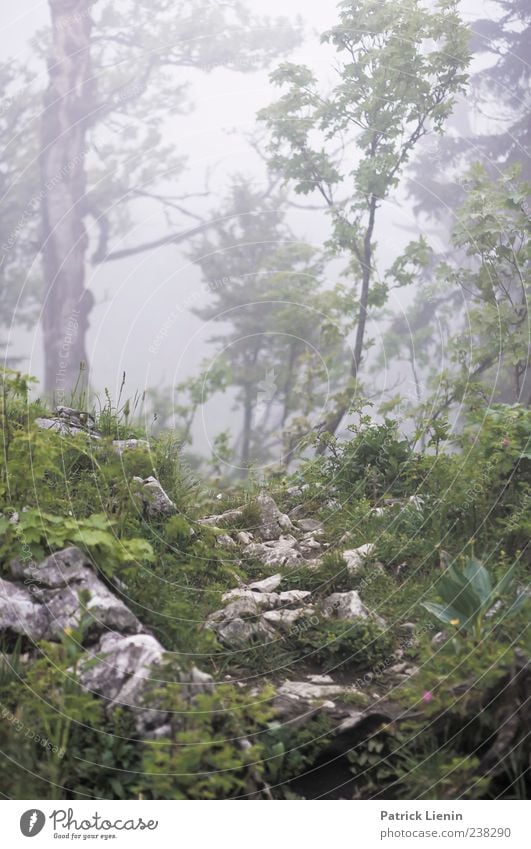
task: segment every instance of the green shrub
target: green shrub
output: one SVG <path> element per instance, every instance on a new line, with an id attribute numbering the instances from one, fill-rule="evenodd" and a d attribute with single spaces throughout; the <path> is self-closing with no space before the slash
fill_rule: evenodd
<path id="1" fill-rule="evenodd" d="M 197 695 L 192 709 L 181 699 L 178 688 L 167 688 L 160 694 L 163 707 L 172 711 L 173 730 L 171 738 L 146 743 L 144 749 L 142 779 L 136 789 L 146 799 L 227 799 L 261 791 L 264 780 L 264 737 L 272 713 L 270 702 L 273 693 L 270 687 L 252 697 L 231 685 L 218 685 L 214 694 Z"/>
<path id="2" fill-rule="evenodd" d="M 129 568 L 140 562 L 150 562 L 153 558 L 153 551 L 149 542 L 141 538 L 122 540 L 118 539 L 113 532 L 113 525 L 105 515 L 94 514 L 87 519 L 51 515 L 34 509 L 20 513 L 18 524 L 10 524 L 6 516 L 0 517 L 0 531 L 4 538 L 0 551 L 2 558 L 8 561 L 12 558 L 22 555 L 22 550 L 28 551 L 33 560 L 40 560 L 48 554 L 64 548 L 69 545 L 77 545 L 89 553 L 103 574 L 110 576 L 120 569 Z"/>
<path id="3" fill-rule="evenodd" d="M 17 798 L 32 798 L 32 792 L 39 791 L 41 798 L 66 798 L 68 777 L 77 766 L 72 760 L 71 745 L 80 727 L 96 729 L 102 723 L 103 703 L 83 688 L 79 681 L 78 668 L 83 651 L 82 646 L 84 630 L 90 624 L 88 616 L 76 630 L 65 630 L 60 644 L 40 643 L 40 656 L 21 670 L 22 676 L 4 684 L 0 693 L 0 708 L 3 721 L 0 727 L 4 755 L 0 768 L 0 783 L 6 787 L 10 785 Z"/>

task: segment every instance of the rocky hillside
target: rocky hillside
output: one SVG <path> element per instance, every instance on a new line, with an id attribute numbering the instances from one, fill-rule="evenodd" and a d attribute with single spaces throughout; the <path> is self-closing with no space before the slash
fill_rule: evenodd
<path id="1" fill-rule="evenodd" d="M 490 444 L 476 446 L 476 456 L 416 454 L 393 432 L 374 425 L 379 437 L 369 458 L 363 432 L 326 458 L 301 466 L 296 474 L 257 488 L 222 488 L 216 498 L 200 483 L 186 482 L 183 461 L 170 437 L 147 441 L 132 430 L 64 408 L 50 413 L 22 405 L 16 393 L 3 415 L 9 426 L 3 487 L 0 599 L 2 749 L 9 755 L 0 772 L 3 792 L 22 798 L 388 798 L 519 797 L 526 760 L 525 706 L 529 696 L 529 673 L 522 639 L 527 605 L 524 494 L 530 486 L 529 462 L 517 443 L 531 420 L 524 411 L 511 429 L 511 452 L 502 453 L 495 422 Z M 463 583 L 448 601 L 448 576 Z M 488 456 L 488 486 L 480 476 Z M 474 591 L 485 592 L 474 610 Z M 469 471 L 480 469 L 472 485 Z"/>

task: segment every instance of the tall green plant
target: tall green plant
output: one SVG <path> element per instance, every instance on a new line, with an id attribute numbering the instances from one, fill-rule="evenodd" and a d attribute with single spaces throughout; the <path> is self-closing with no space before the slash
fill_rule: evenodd
<path id="1" fill-rule="evenodd" d="M 477 560 L 472 557 L 462 571 L 452 564 L 438 582 L 438 590 L 444 604 L 423 602 L 422 606 L 444 624 L 454 627 L 456 635 L 464 639 L 470 637 L 478 644 L 483 638 L 486 630 L 485 619 L 489 612 L 496 613 L 495 605 L 511 587 L 514 577 L 514 567 L 508 570 L 504 576 L 498 583 L 494 585 L 488 570 Z M 506 615 L 516 613 L 527 599 L 527 593 L 521 593 L 513 604 L 506 611 Z"/>
<path id="2" fill-rule="evenodd" d="M 384 305 L 391 287 L 408 285 L 427 260 L 427 246 L 423 240 L 411 243 L 403 254 L 386 271 L 378 273 L 375 239 L 381 204 L 397 186 L 402 169 L 420 139 L 431 131 L 441 132 L 446 118 L 450 115 L 456 94 L 464 89 L 468 59 L 468 31 L 459 18 L 456 0 L 441 0 L 430 10 L 419 0 L 344 0 L 339 7 L 340 24 L 323 34 L 320 41 L 335 49 L 334 65 L 339 79 L 329 92 L 323 91 L 314 73 L 307 66 L 284 63 L 272 75 L 273 83 L 287 90 L 277 102 L 258 113 L 271 132 L 270 150 L 272 167 L 293 183 L 297 194 L 319 194 L 329 208 L 332 230 L 329 245 L 332 255 L 347 257 L 346 273 L 353 281 L 356 330 L 348 383 L 336 399 L 336 407 L 321 428 L 334 434 L 353 399 L 366 343 L 366 327 L 369 310 Z"/>

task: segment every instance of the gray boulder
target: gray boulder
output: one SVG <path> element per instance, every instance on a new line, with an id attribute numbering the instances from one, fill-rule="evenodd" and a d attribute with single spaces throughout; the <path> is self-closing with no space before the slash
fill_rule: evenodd
<path id="1" fill-rule="evenodd" d="M 223 528 L 231 529 L 235 527 L 242 522 L 244 515 L 242 509 L 231 509 L 223 513 L 201 518 L 197 520 L 198 524 L 210 527 Z"/>
<path id="2" fill-rule="evenodd" d="M 309 484 L 302 484 L 296 485 L 290 487 L 286 490 L 287 494 L 290 498 L 295 498 L 303 495 L 309 488 Z"/>
<path id="3" fill-rule="evenodd" d="M 356 591 L 341 593 L 334 593 L 329 596 L 321 603 L 320 607 L 323 617 L 331 619 L 344 620 L 350 620 L 359 617 L 366 619 L 369 615 L 369 611 L 365 607 Z"/>
<path id="4" fill-rule="evenodd" d="M 275 575 L 246 587 L 238 588 L 224 594 L 223 600 L 229 604 L 209 616 L 205 627 L 213 629 L 221 642 L 228 647 L 241 647 L 252 643 L 269 641 L 278 639 L 280 633 L 285 633 L 292 628 L 297 619 L 309 612 L 313 612 L 314 608 L 304 603 L 312 596 L 309 591 L 294 590 L 282 592 L 269 591 L 277 587 L 281 580 L 281 575 Z"/>
<path id="5" fill-rule="evenodd" d="M 131 439 L 115 440 L 114 439 L 112 444 L 115 451 L 121 457 L 126 450 L 134 450 L 140 448 L 147 450 L 149 450 L 150 446 L 147 440 L 143 439 L 129 438 Z"/>
<path id="6" fill-rule="evenodd" d="M 267 611 L 262 615 L 262 619 L 268 624 L 273 626 L 275 630 L 288 633 L 292 630 L 298 619 L 306 616 L 314 612 L 313 606 L 305 606 L 292 609 L 275 609 Z"/>
<path id="7" fill-rule="evenodd" d="M 348 571 L 353 574 L 357 572 L 368 558 L 373 554 L 375 547 L 373 543 L 367 543 L 356 548 L 343 551 L 342 556 L 346 563 Z"/>
<path id="8" fill-rule="evenodd" d="M 236 534 L 236 538 L 239 543 L 245 546 L 249 545 L 253 542 L 254 538 L 252 534 L 245 531 L 240 531 Z"/>
<path id="9" fill-rule="evenodd" d="M 159 676 L 168 682 L 167 656 L 161 644 L 151 635 L 145 632 L 140 622 L 128 608 L 98 577 L 88 557 L 78 547 L 71 547 L 51 555 L 39 564 L 15 561 L 11 565 L 12 581 L 0 579 L 0 632 L 23 635 L 33 641 L 45 639 L 58 641 L 66 628 L 77 628 L 83 615 L 90 613 L 92 621 L 85 635 L 85 650 L 80 659 L 80 679 L 83 686 L 106 701 L 106 710 L 121 706 L 134 711 L 138 731 L 149 736 L 159 736 L 164 733 L 169 714 L 157 704 L 157 697 L 151 690 L 159 684 Z M 179 696 L 191 701 L 198 693 L 211 692 L 213 685 L 211 677 L 196 668 L 185 670 L 174 666 L 172 683 L 178 686 Z M 80 592 L 86 592 L 87 600 L 80 601 Z"/>
<path id="10" fill-rule="evenodd" d="M 159 736 L 169 719 L 168 710 L 157 706 L 157 697 L 153 690 L 164 686 L 167 679 L 161 672 L 167 658 L 164 648 L 152 635 L 144 634 L 125 636 L 115 633 L 108 633 L 103 636 L 95 649 L 88 653 L 81 666 L 81 682 L 89 690 L 105 700 L 107 713 L 118 707 L 124 707 L 134 712 L 138 731 L 149 736 Z M 176 671 L 173 683 L 179 685 L 179 695 L 189 701 L 199 694 L 213 691 L 212 677 L 194 667 L 187 671 Z"/>
<path id="11" fill-rule="evenodd" d="M 262 543 L 254 543 L 246 547 L 245 554 L 253 556 L 266 566 L 290 566 L 299 564 L 302 560 L 302 555 L 295 538 L 290 535 L 288 536 L 281 536 L 280 538 Z"/>
<path id="12" fill-rule="evenodd" d="M 41 429 L 52 430 L 62 435 L 71 435 L 79 433 L 88 433 L 93 439 L 100 439 L 101 435 L 95 430 L 95 426 L 94 417 L 89 413 L 85 411 L 80 411 L 61 405 L 56 408 L 53 417 L 40 417 L 35 420 L 35 424 Z"/>
<path id="13" fill-rule="evenodd" d="M 141 733 L 147 733 L 150 729 L 165 725 L 169 717 L 167 710 L 154 707 L 145 707 L 144 701 L 149 689 L 157 684 L 157 668 L 161 666 L 164 655 L 164 649 L 152 635 L 144 634 L 125 637 L 119 634 L 109 633 L 102 637 L 94 652 L 89 652 L 81 665 L 81 682 L 85 688 L 104 700 L 106 712 L 111 713 L 116 707 L 124 707 L 134 712 L 137 729 Z"/>
<path id="14" fill-rule="evenodd" d="M 271 592 L 275 591 L 282 581 L 282 573 L 276 573 L 276 574 L 268 577 L 260 581 L 253 582 L 248 585 L 248 589 L 258 592 Z"/>
<path id="15" fill-rule="evenodd" d="M 28 637 L 32 641 L 43 639 L 48 630 L 49 621 L 45 608 L 34 601 L 30 589 L 0 578 L 0 633 L 15 634 Z"/>
<path id="16" fill-rule="evenodd" d="M 363 712 L 349 708 L 342 708 L 338 707 L 341 697 L 350 696 L 358 693 L 354 686 L 338 684 L 321 684 L 315 683 L 309 680 L 287 680 L 280 686 L 273 701 L 273 706 L 280 719 L 302 721 L 307 720 L 318 713 L 328 713 L 342 719 L 350 718 L 353 723 L 362 720 Z"/>
<path id="17" fill-rule="evenodd" d="M 237 617 L 224 621 L 216 627 L 216 633 L 221 642 L 228 647 L 240 648 L 253 643 L 260 643 L 269 641 L 278 637 L 275 630 L 272 626 L 267 624 L 265 620 L 261 618 L 254 621 Z"/>
<path id="18" fill-rule="evenodd" d="M 91 613 L 92 621 L 88 632 L 92 638 L 110 629 L 126 633 L 139 633 L 142 629 L 140 622 L 128 608 L 97 576 L 88 557 L 78 547 L 71 547 L 51 555 L 38 565 L 14 561 L 11 566 L 12 577 L 23 581 L 31 594 L 30 602 L 38 609 L 34 611 L 38 625 L 35 629 L 43 639 L 58 640 L 65 628 L 75 628 L 79 626 L 83 613 Z M 90 597 L 85 605 L 80 602 L 79 594 L 85 590 Z M 21 601 L 20 610 L 25 609 Z M 28 616 L 33 612 L 28 609 Z M 42 621 L 46 626 L 41 628 Z"/>
<path id="19" fill-rule="evenodd" d="M 260 521 L 258 527 L 253 529 L 254 534 L 257 539 L 263 541 L 277 540 L 287 531 L 293 530 L 293 525 L 289 517 L 280 511 L 272 497 L 265 493 L 261 493 L 257 499 L 257 504 L 260 514 Z"/>
<path id="20" fill-rule="evenodd" d="M 159 482 L 155 477 L 151 476 L 144 479 L 135 475 L 133 481 L 140 485 L 139 495 L 143 509 L 148 518 L 157 518 L 161 516 L 170 516 L 176 513 L 177 509 L 174 503 L 169 497 Z"/>
<path id="21" fill-rule="evenodd" d="M 319 521 L 314 519 L 308 518 L 296 520 L 296 524 L 299 529 L 305 533 L 310 533 L 315 534 L 324 533 L 324 528 L 323 524 Z"/>

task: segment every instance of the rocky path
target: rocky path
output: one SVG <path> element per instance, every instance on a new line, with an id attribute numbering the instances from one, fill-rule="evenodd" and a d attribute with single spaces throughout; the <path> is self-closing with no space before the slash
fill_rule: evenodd
<path id="1" fill-rule="evenodd" d="M 120 705 L 135 712 L 139 734 L 162 736 L 167 729 L 167 713 L 145 705 L 146 692 L 167 658 L 166 650 L 130 610 L 116 588 L 111 588 L 97 575 L 89 558 L 74 546 L 53 554 L 38 564 L 13 560 L 9 579 L 0 579 L 0 634 L 24 637 L 28 647 L 40 640 L 58 641 L 65 629 L 77 629 L 83 617 L 90 613 L 91 622 L 82 642 L 85 655 L 80 664 L 82 685 L 105 701 L 109 711 Z M 260 520 L 252 531 L 231 530 L 242 520 L 243 511 L 235 510 L 198 520 L 200 524 L 219 530 L 216 542 L 235 559 L 252 558 L 274 573 L 261 580 L 237 585 L 223 595 L 223 607 L 211 614 L 205 624 L 229 652 L 259 645 L 263 648 L 280 641 L 301 623 L 327 620 L 351 622 L 357 619 L 372 619 L 385 628 L 385 623 L 366 608 L 356 589 L 316 599 L 310 590 L 282 590 L 282 583 L 286 575 L 302 566 L 319 571 L 321 557 L 329 548 L 322 525 L 313 519 L 294 518 L 282 513 L 269 495 L 263 494 L 257 499 Z M 370 710 L 353 708 L 356 673 L 349 682 L 343 675 L 324 674 L 315 667 L 302 677 L 291 677 L 280 670 L 271 674 L 277 690 L 274 706 L 280 718 L 309 718 L 321 710 L 335 717 L 339 733 L 368 717 Z M 212 677 L 194 667 L 178 675 L 189 697 L 217 686 Z M 146 483 L 157 498 L 148 502 L 151 511 L 168 512 L 168 503 L 154 478 Z M 368 548 L 344 552 L 346 568 L 353 573 L 361 564 Z M 390 663 L 390 674 L 410 674 L 414 669 Z M 378 714 L 392 718 L 393 708 L 378 706 Z M 251 693 L 257 684 L 248 684 Z"/>

